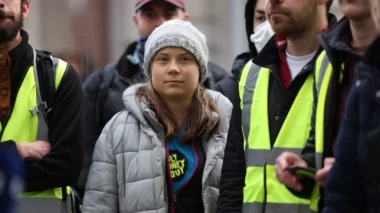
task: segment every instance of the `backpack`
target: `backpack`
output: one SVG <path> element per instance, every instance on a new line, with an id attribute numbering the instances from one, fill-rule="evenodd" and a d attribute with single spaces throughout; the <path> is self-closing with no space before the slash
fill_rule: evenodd
<path id="1" fill-rule="evenodd" d="M 103 74 L 102 82 L 99 89 L 96 105 L 96 122 L 101 125 L 104 126 L 104 124 L 102 122 L 101 113 L 102 115 L 104 103 L 106 98 L 107 92 L 110 87 L 110 86 L 115 75 L 115 70 L 116 64 L 114 63 L 109 63 L 111 64 L 107 64 L 102 70 Z"/>

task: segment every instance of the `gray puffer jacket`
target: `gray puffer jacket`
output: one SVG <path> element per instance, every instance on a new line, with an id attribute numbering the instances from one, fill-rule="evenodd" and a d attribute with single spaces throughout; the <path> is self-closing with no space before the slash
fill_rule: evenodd
<path id="1" fill-rule="evenodd" d="M 93 156 L 93 162 L 91 166 L 87 182 L 83 205 L 83 213 L 114 213 L 118 212 L 129 213 L 145 212 L 168 213 L 168 203 L 167 186 L 165 177 L 166 157 L 164 129 L 157 119 L 156 114 L 149 106 L 136 100 L 135 94 L 137 89 L 142 86 L 141 84 L 129 88 L 124 92 L 123 97 L 126 109 L 114 116 L 107 124 L 103 130 L 96 144 Z M 224 150 L 232 108 L 230 101 L 218 92 L 209 91 L 211 98 L 215 101 L 221 116 L 219 126 L 211 136 L 203 141 L 206 158 L 202 181 L 202 195 L 205 212 L 210 213 L 216 212 L 216 206 L 219 193 L 219 183 L 224 154 Z M 213 117 L 216 122 L 217 114 L 213 112 Z"/>

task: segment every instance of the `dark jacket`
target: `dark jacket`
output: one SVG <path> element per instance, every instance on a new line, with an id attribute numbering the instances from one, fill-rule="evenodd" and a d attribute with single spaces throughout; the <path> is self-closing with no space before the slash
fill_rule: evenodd
<path id="1" fill-rule="evenodd" d="M 239 77 L 242 70 L 244 66 L 249 60 L 253 58 L 257 55 L 257 51 L 254 45 L 250 40 L 250 36 L 254 31 L 253 27 L 254 9 L 256 4 L 256 0 L 248 0 L 245 7 L 245 18 L 246 34 L 248 42 L 249 48 L 249 52 L 245 52 L 237 56 L 234 60 L 231 72 L 233 75 L 226 78 L 221 81 L 215 86 L 215 90 L 220 92 L 229 99 L 232 103 L 236 101 L 237 97 L 232 88 L 236 88 Z"/>
<path id="2" fill-rule="evenodd" d="M 379 164 L 380 156 L 380 145 L 379 141 L 380 135 L 380 62 L 378 58 L 380 43 L 380 38 L 379 37 L 367 51 L 364 61 L 358 62 L 355 71 L 356 76 L 355 84 L 351 89 L 342 123 L 340 129 L 336 146 L 334 150 L 334 154 L 336 161 L 330 172 L 325 189 L 325 207 L 322 213 L 380 213 L 380 168 Z"/>
<path id="3" fill-rule="evenodd" d="M 233 62 L 233 66 L 231 71 L 232 75 L 227 77 L 222 80 L 215 86 L 215 90 L 221 93 L 226 97 L 232 102 L 236 102 L 236 100 L 238 97 L 235 93 L 234 89 L 231 88 L 237 88 L 238 81 L 242 70 L 246 63 L 251 59 L 252 59 L 251 54 L 247 52 L 248 53 L 243 53 L 237 56 Z"/>
<path id="4" fill-rule="evenodd" d="M 105 89 L 104 100 L 99 98 L 101 86 L 104 79 L 104 70 L 102 69 L 95 72 L 89 76 L 84 85 L 85 112 L 86 118 L 86 146 L 84 163 L 82 171 L 76 188 L 81 195 L 83 195 L 88 173 L 92 160 L 92 154 L 97 140 L 104 126 L 113 116 L 115 114 L 125 108 L 123 103 L 122 96 L 124 90 L 133 84 L 146 81 L 146 77 L 140 70 L 139 65 L 131 62 L 127 58 L 127 56 L 134 53 L 136 46 L 136 42 L 128 46 L 126 50 L 115 65 L 114 76 L 109 87 Z M 213 88 L 217 82 L 225 78 L 230 74 L 215 64 L 209 63 L 208 66 L 209 71 L 204 86 Z"/>
<path id="5" fill-rule="evenodd" d="M 50 106 L 52 108 L 47 117 L 49 129 L 48 138 L 51 146 L 51 150 L 43 159 L 37 160 L 24 160 L 25 173 L 26 191 L 40 191 L 58 187 L 74 185 L 78 178 L 83 160 L 84 128 L 82 108 L 82 93 L 80 81 L 74 68 L 70 65 L 63 76 L 60 84 L 54 95 L 54 100 Z M 28 41 L 28 35 L 25 31 L 21 31 L 22 41 L 18 46 L 9 52 L 12 61 L 11 72 L 11 111 L 12 111 L 16 100 L 18 91 L 25 77 L 29 67 L 33 64 L 33 50 Z M 53 68 L 47 70 L 44 61 L 38 60 L 37 65 L 39 69 L 39 82 L 48 81 L 46 76 L 51 76 L 46 72 L 51 72 Z M 42 96 L 49 88 L 41 87 L 45 92 L 41 92 Z M 5 141 L 4 143 L 13 143 L 16 141 Z"/>

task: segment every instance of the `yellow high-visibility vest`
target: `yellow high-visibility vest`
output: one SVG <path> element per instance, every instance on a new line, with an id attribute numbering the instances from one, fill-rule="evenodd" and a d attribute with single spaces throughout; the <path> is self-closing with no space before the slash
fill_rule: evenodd
<path id="1" fill-rule="evenodd" d="M 312 73 L 309 75 L 297 95 L 277 137 L 273 147 L 271 147 L 268 114 L 268 97 L 270 74 L 271 71 L 267 68 L 260 67 L 251 61 L 243 69 L 239 83 L 239 93 L 241 102 L 242 116 L 242 125 L 244 140 L 244 144 L 246 163 L 247 167 L 246 172 L 243 203 L 243 213 L 283 213 L 285 212 L 294 213 L 318 212 L 318 208 L 312 208 L 310 199 L 303 199 L 293 195 L 286 187 L 277 180 L 275 172 L 275 159 L 284 152 L 291 152 L 300 154 L 305 145 L 309 135 L 313 101 L 313 85 L 314 81 Z"/>

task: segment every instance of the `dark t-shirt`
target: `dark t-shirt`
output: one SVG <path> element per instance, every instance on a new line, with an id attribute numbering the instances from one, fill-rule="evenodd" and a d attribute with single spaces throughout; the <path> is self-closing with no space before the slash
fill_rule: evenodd
<path id="1" fill-rule="evenodd" d="M 204 209 L 202 195 L 202 180 L 203 172 L 206 160 L 206 156 L 204 150 L 202 140 L 201 138 L 196 138 L 190 141 L 182 142 L 179 137 L 173 137 L 168 140 L 167 149 L 169 155 L 168 164 L 170 161 L 169 168 L 167 165 L 167 178 L 166 179 L 168 188 L 169 202 L 169 213 L 173 213 L 173 207 L 176 213 L 203 213 Z"/>

